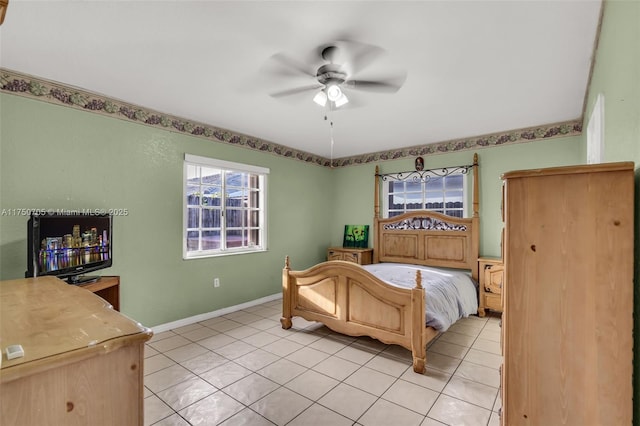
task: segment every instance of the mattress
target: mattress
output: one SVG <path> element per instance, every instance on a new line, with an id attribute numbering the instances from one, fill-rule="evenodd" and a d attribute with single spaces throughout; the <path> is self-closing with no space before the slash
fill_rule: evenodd
<path id="1" fill-rule="evenodd" d="M 422 276 L 422 285 L 425 290 L 426 316 L 426 325 L 432 327 L 441 332 L 445 331 L 459 319 L 477 313 L 478 308 L 477 285 L 468 272 L 460 270 L 430 267 L 417 265 L 394 263 L 377 263 L 362 266 L 367 270 L 382 280 L 393 286 L 410 289 L 415 287 L 416 270 L 420 269 Z"/>

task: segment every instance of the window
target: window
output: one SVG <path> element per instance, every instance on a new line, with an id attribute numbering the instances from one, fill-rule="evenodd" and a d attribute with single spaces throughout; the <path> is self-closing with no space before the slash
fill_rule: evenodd
<path id="1" fill-rule="evenodd" d="M 184 259 L 262 251 L 266 250 L 266 185 L 269 169 L 186 154 L 184 165 L 184 222 L 183 255 Z"/>
<path id="2" fill-rule="evenodd" d="M 456 171 L 445 176 L 439 176 L 430 172 L 421 173 L 423 179 L 417 178 L 400 179 L 396 177 L 387 176 L 383 189 L 384 211 L 385 217 L 391 217 L 415 210 L 429 210 L 455 217 L 465 217 L 466 182 L 465 175 L 462 171 Z"/>

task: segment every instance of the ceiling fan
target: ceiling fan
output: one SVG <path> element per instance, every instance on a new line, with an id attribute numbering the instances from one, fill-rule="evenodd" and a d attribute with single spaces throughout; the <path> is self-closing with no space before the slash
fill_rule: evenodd
<path id="1" fill-rule="evenodd" d="M 273 98 L 282 98 L 307 92 L 315 93 L 312 99 L 323 108 L 329 101 L 329 106 L 338 108 L 348 103 L 350 99 L 345 92 L 353 90 L 386 93 L 396 93 L 402 86 L 406 78 L 406 72 L 400 72 L 383 78 L 369 79 L 359 79 L 355 76 L 369 66 L 385 52 L 382 48 L 375 46 L 353 41 L 340 40 L 327 45 L 320 46 L 309 60 L 317 65 L 319 58 L 324 62 L 314 71 L 314 65 L 299 61 L 281 53 L 273 55 L 268 62 L 268 70 L 277 75 L 287 78 L 295 76 L 304 76 L 314 80 L 314 83 L 293 88 L 270 93 Z"/>

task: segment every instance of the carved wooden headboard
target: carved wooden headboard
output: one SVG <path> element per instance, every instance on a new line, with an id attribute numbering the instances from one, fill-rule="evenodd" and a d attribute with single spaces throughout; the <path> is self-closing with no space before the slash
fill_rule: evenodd
<path id="1" fill-rule="evenodd" d="M 380 175 L 376 166 L 376 175 L 374 219 L 374 262 L 396 262 L 471 270 L 474 279 L 478 280 L 479 230 L 479 204 L 478 157 L 475 153 L 473 165 L 463 166 L 455 169 L 473 170 L 473 216 L 469 218 L 458 218 L 430 211 L 413 211 L 389 218 L 380 218 L 379 202 L 380 180 L 384 175 Z M 417 173 L 421 178 L 429 171 Z"/>

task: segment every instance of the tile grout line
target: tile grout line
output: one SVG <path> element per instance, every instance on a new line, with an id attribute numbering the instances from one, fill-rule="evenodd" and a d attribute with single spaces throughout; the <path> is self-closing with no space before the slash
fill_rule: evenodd
<path id="1" fill-rule="evenodd" d="M 241 342 L 254 348 L 247 353 L 231 359 L 215 352 L 215 349 L 210 349 L 200 344 L 198 342 L 207 338 L 192 340 L 183 336 L 183 332 L 185 334 L 195 330 L 185 330 L 181 333 L 174 330 L 168 330 L 172 333 L 157 342 L 176 336 L 182 337 L 189 342 L 188 343 L 165 351 L 161 351 L 150 346 L 157 353 L 148 357 L 148 358 L 158 355 L 162 355 L 171 361 L 175 365 L 179 365 L 184 368 L 196 377 L 205 381 L 207 381 L 200 376 L 205 372 L 196 373 L 181 364 L 201 355 L 195 355 L 180 361 L 177 361 L 164 353 L 189 345 L 194 344 L 208 351 L 216 354 L 226 359 L 226 362 L 233 362 L 236 364 L 248 369 L 251 373 L 249 374 L 255 374 L 278 385 L 279 386 L 275 389 L 260 397 L 256 402 L 279 389 L 284 388 L 312 402 L 311 404 L 287 422 L 288 424 L 304 413 L 307 409 L 315 404 L 317 404 L 339 415 L 344 417 L 343 415 L 336 411 L 319 403 L 318 401 L 341 384 L 352 387 L 354 387 L 345 381 L 366 366 L 366 364 L 376 357 L 380 356 L 391 357 L 391 359 L 397 360 L 403 362 L 408 361 L 402 357 L 390 352 L 386 352 L 386 350 L 377 350 L 362 344 L 358 344 L 356 340 L 348 339 L 350 343 L 340 342 L 346 344 L 341 348 L 333 352 L 326 352 L 321 349 L 317 349 L 311 345 L 322 339 L 329 337 L 334 332 L 324 333 L 320 333 L 315 330 L 307 331 L 303 331 L 314 325 L 310 324 L 303 328 L 296 330 L 295 333 L 303 332 L 315 335 L 317 338 L 312 341 L 302 344 L 298 341 L 292 340 L 288 338 L 290 336 L 284 337 L 269 333 L 268 329 L 263 329 L 250 326 L 254 322 L 266 320 L 271 320 L 270 317 L 264 317 L 248 312 L 261 318 L 249 323 L 240 323 L 239 321 L 235 321 L 239 326 L 223 331 L 220 331 L 201 323 L 193 323 L 201 325 L 198 328 L 206 327 L 216 332 L 216 335 L 223 334 L 235 340 L 234 341 L 220 347 L 219 349 L 237 342 Z M 336 379 L 321 372 L 314 370 L 317 365 L 333 357 L 349 362 L 353 362 L 358 365 L 358 368 L 349 374 L 321 395 L 314 401 L 286 387 L 286 384 L 305 373 L 301 373 L 289 379 L 288 381 L 281 384 L 272 380 L 258 372 L 259 371 L 283 359 L 296 363 L 286 358 L 290 355 L 303 349 L 304 348 L 308 348 L 316 350 L 327 356 L 322 360 L 309 367 L 299 364 L 308 371 L 311 370 L 318 374 L 320 374 L 335 380 Z M 253 370 L 237 363 L 236 360 L 250 353 L 256 352 L 258 350 L 268 352 L 276 356 L 277 358 L 271 362 L 262 366 L 257 370 Z M 348 358 L 344 358 L 337 355 L 337 353 L 348 347 L 353 347 L 356 349 L 365 349 L 374 354 L 370 359 L 363 363 L 352 361 Z M 301 347 L 283 356 L 269 351 L 263 348 L 263 347 L 284 339 L 286 339 L 294 343 L 300 344 Z M 355 388 L 375 397 L 375 399 L 372 404 L 368 406 L 364 412 L 355 421 L 356 423 L 367 413 L 369 409 L 381 399 L 397 405 L 391 401 L 386 400 L 382 395 L 401 380 L 407 381 L 402 377 L 410 367 L 409 367 L 398 375 L 393 375 L 389 376 L 394 378 L 393 382 L 387 386 L 380 396 L 371 393 L 357 387 Z M 266 333 L 278 338 L 269 344 L 259 346 L 255 346 L 243 340 L 247 338 L 258 334 L 261 333 Z M 447 382 L 442 389 L 443 390 L 451 380 L 459 368 L 461 363 L 468 354 L 484 329 L 486 328 L 490 321 L 485 321 L 482 328 L 478 332 L 470 346 L 466 350 L 458 365 L 456 367 L 451 374 L 433 367 L 432 368 L 445 374 L 449 375 Z M 248 327 L 253 328 L 256 332 L 240 338 L 232 336 L 226 333 L 240 327 Z M 156 393 L 147 388 L 152 395 L 157 397 L 162 402 L 170 408 L 173 413 L 166 417 L 170 417 L 174 414 L 176 414 L 185 420 L 179 413 L 166 403 Z M 433 406 L 430 407 L 425 416 L 403 405 L 399 405 L 399 406 L 423 417 L 423 421 L 427 417 Z M 244 407 L 259 415 L 269 421 L 268 419 L 255 411 L 240 401 L 237 401 Z M 224 388 L 220 389 L 214 386 L 217 389 L 214 393 L 219 391 L 230 397 L 235 401 L 237 400 L 223 390 Z M 433 391 L 434 390 L 416 383 L 406 381 L 409 383 Z M 231 385 L 242 379 L 239 379 L 226 385 L 225 388 Z M 208 396 L 206 396 L 196 401 L 191 402 L 190 405 L 202 400 Z M 239 317 L 247 313 L 245 310 L 242 314 L 235 315 L 234 317 Z M 149 374 L 153 374 L 170 367 L 166 367 Z M 224 316 L 225 320 L 234 321 L 234 319 Z M 437 392 L 438 396 L 443 395 L 443 391 Z M 386 375 L 387 373 L 374 369 L 374 370 Z M 459 400 L 473 405 L 475 405 L 467 401 Z M 238 413 L 235 413 L 228 418 L 230 418 L 236 415 Z M 476 405 L 478 407 L 486 410 L 486 408 Z M 457 344 L 444 341 L 443 342 L 451 344 Z M 450 356 L 445 354 L 439 354 L 443 356 Z M 259 309 L 255 309 L 254 312 L 260 311 Z M 174 384 L 166 389 L 168 389 L 177 384 Z M 492 414 L 492 409 L 487 410 Z M 439 340 L 442 336 L 440 336 L 435 340 Z M 491 352 L 482 351 L 490 354 Z M 495 406 L 495 401 L 492 407 Z M 336 339 L 339 341 L 342 339 Z M 226 421 L 227 419 L 221 420 Z M 469 380 L 474 382 L 474 380 Z M 178 383 L 183 383 L 183 381 Z M 157 421 L 162 421 L 162 419 Z"/>

